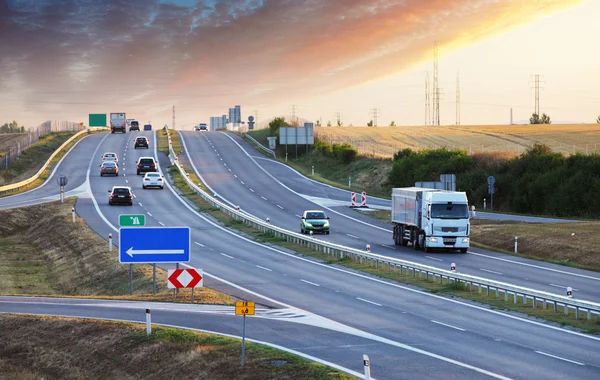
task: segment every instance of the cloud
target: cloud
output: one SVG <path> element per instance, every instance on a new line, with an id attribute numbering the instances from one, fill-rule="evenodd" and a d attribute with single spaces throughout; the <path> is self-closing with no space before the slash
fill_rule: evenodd
<path id="1" fill-rule="evenodd" d="M 43 118 L 50 105 L 64 104 L 65 109 L 75 107 L 84 114 L 109 107 L 125 107 L 147 111 L 153 108 L 167 109 L 173 104 L 196 109 L 221 109 L 233 104 L 270 104 L 287 98 L 294 99 L 325 94 L 398 73 L 431 58 L 432 41 L 439 40 L 441 53 L 456 49 L 581 2 L 577 0 L 338 0 L 334 1 L 258 0 L 165 1 L 153 0 L 56 0 L 0 0 L 0 100 L 10 99 Z"/>

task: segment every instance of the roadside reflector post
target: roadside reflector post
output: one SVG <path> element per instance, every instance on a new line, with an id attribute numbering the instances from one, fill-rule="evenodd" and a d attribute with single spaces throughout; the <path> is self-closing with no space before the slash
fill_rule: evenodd
<path id="1" fill-rule="evenodd" d="M 455 263 L 451 263 L 451 271 L 455 272 L 456 270 L 456 265 Z"/>
<path id="2" fill-rule="evenodd" d="M 364 354 L 363 354 L 363 364 L 364 368 L 365 380 L 370 380 L 370 361 L 368 355 Z"/>
<path id="3" fill-rule="evenodd" d="M 154 263 L 153 266 L 153 295 L 156 295 L 156 263 Z"/>
<path id="4" fill-rule="evenodd" d="M 348 187 L 351 188 L 351 176 L 349 176 L 348 179 Z"/>
<path id="5" fill-rule="evenodd" d="M 178 288 L 175 288 L 174 291 L 174 297 L 175 295 L 175 298 L 178 293 Z M 179 263 L 176 263 L 176 268 L 178 271 L 179 267 Z"/>
<path id="6" fill-rule="evenodd" d="M 567 287 L 567 297 L 571 298 L 573 296 L 573 292 L 571 287 Z"/>
<path id="7" fill-rule="evenodd" d="M 314 177 L 314 166 L 312 166 L 311 169 L 311 173 Z"/>
<path id="8" fill-rule="evenodd" d="M 151 312 L 149 306 L 147 306 L 146 311 L 146 332 L 147 336 L 150 336 L 151 334 Z"/>
<path id="9" fill-rule="evenodd" d="M 474 218 L 476 215 L 475 207 L 473 204 L 471 208 L 472 212 L 472 217 Z"/>
<path id="10" fill-rule="evenodd" d="M 515 236 L 514 241 L 514 253 L 517 253 L 518 251 L 518 236 Z"/>
<path id="11" fill-rule="evenodd" d="M 266 220 L 267 223 L 271 223 L 271 221 L 269 217 L 267 217 Z"/>
<path id="12" fill-rule="evenodd" d="M 112 233 L 109 233 L 109 252 L 112 252 L 113 245 L 112 240 Z"/>
<path id="13" fill-rule="evenodd" d="M 313 231 L 311 230 L 310 229 L 309 234 L 312 238 L 313 234 Z"/>
<path id="14" fill-rule="evenodd" d="M 73 206 L 72 211 L 72 223 L 75 223 L 76 219 L 75 213 L 75 209 Z"/>
<path id="15" fill-rule="evenodd" d="M 366 247 L 366 251 L 369 252 L 371 251 L 371 248 L 370 244 L 367 244 Z"/>

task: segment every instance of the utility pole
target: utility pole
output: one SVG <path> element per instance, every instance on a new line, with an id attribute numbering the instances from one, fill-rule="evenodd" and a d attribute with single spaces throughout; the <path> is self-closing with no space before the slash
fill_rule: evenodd
<path id="1" fill-rule="evenodd" d="M 173 113 L 172 119 L 173 117 L 172 126 L 174 131 L 175 129 L 175 107 L 173 104 L 172 115 Z"/>
<path id="2" fill-rule="evenodd" d="M 336 117 L 337 123 L 338 126 L 342 126 L 341 117 L 342 119 L 342 114 L 340 112 L 336 112 L 334 116 Z"/>
<path id="3" fill-rule="evenodd" d="M 430 94 L 429 74 L 428 70 L 426 73 L 425 86 L 425 124 L 426 126 L 431 124 L 431 106 L 430 101 L 431 103 Z"/>
<path id="4" fill-rule="evenodd" d="M 380 115 L 380 113 L 379 109 L 375 108 L 373 109 L 371 109 L 370 116 L 372 116 L 373 120 L 373 126 L 377 126 L 377 120 Z"/>
<path id="5" fill-rule="evenodd" d="M 439 126 L 440 124 L 440 112 L 439 108 L 440 94 L 439 83 L 438 60 L 438 43 L 436 40 L 434 43 L 434 50 L 433 73 L 433 117 L 432 124 Z"/>
<path id="6" fill-rule="evenodd" d="M 540 116 L 540 112 L 539 95 L 540 88 L 543 89 L 543 87 L 540 87 L 540 83 L 545 83 L 544 81 L 540 81 L 540 79 L 541 75 L 537 74 L 536 75 L 532 75 L 534 84 L 534 87 L 531 88 L 535 90 L 535 94 L 534 113 L 539 116 Z"/>
<path id="7" fill-rule="evenodd" d="M 456 125 L 460 125 L 460 85 L 459 74 L 457 71 L 456 88 Z"/>

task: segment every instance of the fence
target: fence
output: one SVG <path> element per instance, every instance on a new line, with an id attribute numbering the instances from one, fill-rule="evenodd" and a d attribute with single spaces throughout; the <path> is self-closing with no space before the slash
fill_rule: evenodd
<path id="1" fill-rule="evenodd" d="M 320 240 L 313 237 L 283 229 L 273 225 L 268 221 L 264 221 L 235 209 L 211 196 L 190 180 L 189 175 L 180 163 L 172 148 L 170 134 L 168 128 L 169 158 L 172 164 L 176 166 L 190 188 L 210 204 L 235 219 L 252 226 L 263 233 L 271 233 L 277 237 L 341 259 L 349 258 L 354 262 L 365 264 L 393 272 L 423 278 L 437 281 L 458 284 L 464 284 L 471 291 L 475 286 L 480 294 L 484 291 L 489 296 L 492 291 L 498 299 L 502 293 L 505 302 L 509 302 L 509 294 L 515 304 L 521 298 L 525 305 L 530 300 L 535 309 L 540 301 L 545 309 L 549 303 L 557 313 L 560 307 L 566 316 L 571 309 L 575 311 L 576 320 L 580 318 L 581 311 L 587 313 L 587 320 L 591 319 L 592 314 L 600 315 L 600 304 L 571 297 L 563 296 L 465 274 L 461 274 L 451 270 L 447 270 L 380 255 Z"/>
<path id="2" fill-rule="evenodd" d="M 86 128 L 78 123 L 65 121 L 47 121 L 34 128 L 31 129 L 20 137 L 15 139 L 11 146 L 0 152 L 0 170 L 5 170 L 9 168 L 14 160 L 20 156 L 26 148 L 39 141 L 40 138 L 49 133 L 54 132 L 80 131 Z"/>

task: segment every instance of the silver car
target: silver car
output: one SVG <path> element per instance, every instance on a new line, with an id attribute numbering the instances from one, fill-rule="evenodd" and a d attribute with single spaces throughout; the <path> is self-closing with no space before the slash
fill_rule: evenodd
<path id="1" fill-rule="evenodd" d="M 161 189 L 164 189 L 164 184 L 165 180 L 163 175 L 161 173 L 157 172 L 149 172 L 144 175 L 144 177 L 142 181 L 142 185 L 143 189 L 145 189 L 149 187 L 157 187 Z"/>
<path id="2" fill-rule="evenodd" d="M 105 152 L 102 157 L 102 161 L 111 161 L 118 162 L 118 156 L 116 153 L 112 152 Z"/>
<path id="3" fill-rule="evenodd" d="M 100 176 L 104 176 L 108 174 L 118 176 L 119 174 L 119 168 L 116 162 L 112 161 L 104 161 L 100 166 Z"/>

